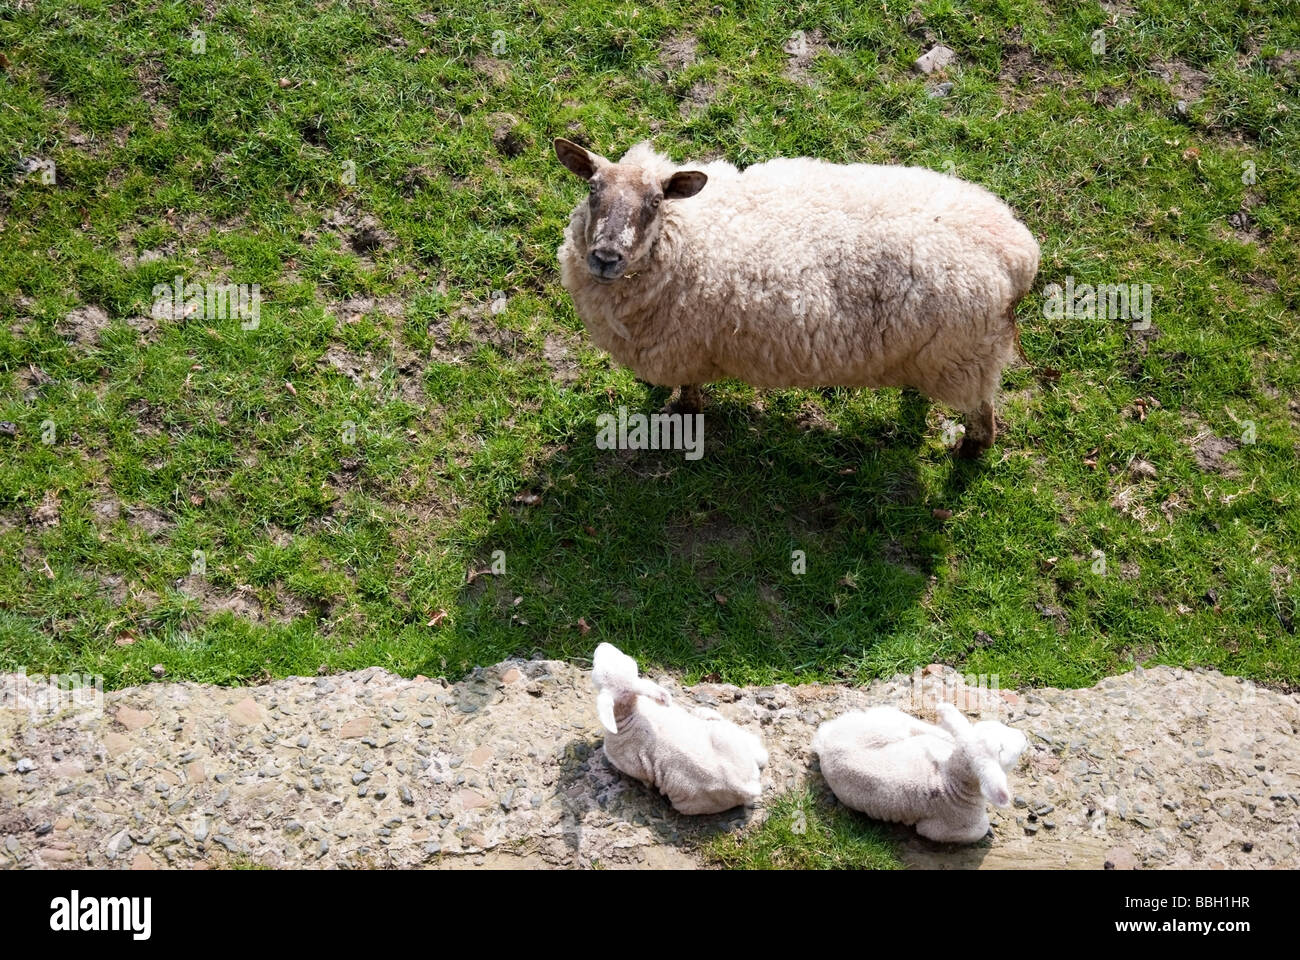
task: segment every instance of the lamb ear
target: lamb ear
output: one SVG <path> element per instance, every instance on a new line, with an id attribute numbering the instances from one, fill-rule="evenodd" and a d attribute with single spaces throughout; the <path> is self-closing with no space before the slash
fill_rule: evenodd
<path id="1" fill-rule="evenodd" d="M 615 701 L 614 695 L 609 690 L 601 690 L 597 697 L 597 711 L 602 726 L 610 733 L 618 733 L 614 711 Z"/>
<path id="2" fill-rule="evenodd" d="M 1011 800 L 1007 778 L 1001 767 L 996 760 L 990 758 L 982 762 L 979 768 L 979 774 L 981 789 L 987 799 L 998 807 L 1005 807 L 1010 805 Z"/>
<path id="3" fill-rule="evenodd" d="M 554 150 L 561 164 L 584 180 L 591 180 L 603 158 L 564 138 L 555 138 L 554 143 Z"/>
<path id="4" fill-rule="evenodd" d="M 639 688 L 638 693 L 666 707 L 670 707 L 672 703 L 672 697 L 668 690 L 656 683 L 645 678 L 638 678 L 637 683 Z"/>
<path id="5" fill-rule="evenodd" d="M 663 192 L 665 199 L 683 199 L 691 197 L 699 193 L 708 181 L 707 175 L 699 171 L 686 170 L 675 173 L 663 182 Z"/>
<path id="6" fill-rule="evenodd" d="M 942 702 L 937 705 L 937 712 L 940 725 L 955 737 L 960 738 L 971 735 L 972 725 L 952 703 Z"/>

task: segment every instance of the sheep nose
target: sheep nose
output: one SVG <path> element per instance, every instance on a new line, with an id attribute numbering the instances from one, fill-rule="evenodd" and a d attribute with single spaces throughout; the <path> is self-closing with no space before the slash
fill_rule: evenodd
<path id="1" fill-rule="evenodd" d="M 625 266 L 625 258 L 618 252 L 605 248 L 590 251 L 588 259 L 589 269 L 596 275 L 606 278 L 615 278 L 621 275 Z"/>

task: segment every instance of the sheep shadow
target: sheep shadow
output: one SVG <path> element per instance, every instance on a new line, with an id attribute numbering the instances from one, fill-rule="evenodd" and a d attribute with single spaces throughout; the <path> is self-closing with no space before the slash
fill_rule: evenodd
<path id="1" fill-rule="evenodd" d="M 890 399 L 845 407 L 837 428 L 815 406 L 787 396 L 751 402 L 725 399 L 705 409 L 703 457 L 690 461 L 681 450 L 598 449 L 594 411 L 525 475 L 521 491 L 503 492 L 501 506 L 482 534 L 463 546 L 469 568 L 498 574 L 471 576 L 458 595 L 457 623 L 479 656 L 584 659 L 601 640 L 610 640 L 651 667 L 737 682 L 796 681 L 805 674 L 852 676 L 876 646 L 915 626 L 934 563 L 950 546 L 936 506 L 952 509 L 982 467 L 926 447 L 930 473 L 947 470 L 942 489 L 926 491 L 920 477 L 929 401 L 911 391 L 877 391 Z"/>
<path id="2" fill-rule="evenodd" d="M 875 831 L 877 836 L 883 835 L 893 845 L 897 859 L 905 869 L 936 870 L 979 870 L 993 849 L 993 841 L 990 834 L 972 844 L 943 843 L 930 840 L 919 835 L 913 827 L 902 824 L 877 820 L 841 804 L 822 774 L 818 760 L 814 758 L 810 764 L 807 785 L 825 815 L 837 810 L 858 829 Z"/>
<path id="3" fill-rule="evenodd" d="M 602 738 L 580 737 L 569 741 L 562 750 L 559 773 L 554 790 L 564 809 L 562 837 L 576 864 L 580 855 L 594 859 L 616 857 L 621 853 L 612 844 L 626 835 L 612 830 L 604 843 L 598 828 L 591 832 L 591 842 L 587 842 L 588 819 L 598 812 L 601 818 L 621 821 L 651 830 L 659 847 L 672 849 L 686 857 L 686 850 L 722 833 L 744 828 L 754 817 L 754 810 L 739 807 L 719 814 L 687 817 L 677 813 L 666 798 L 655 789 L 616 770 L 605 757 Z"/>
<path id="4" fill-rule="evenodd" d="M 687 816 L 677 813 L 659 791 L 619 772 L 605 759 L 601 737 L 582 737 L 571 740 L 563 747 L 555 790 L 564 810 L 562 836 L 574 865 L 583 865 L 583 859 L 605 866 L 628 865 L 626 849 L 616 845 L 627 838 L 626 831 L 610 829 L 612 820 L 651 830 L 655 848 L 666 854 L 659 866 L 683 865 L 689 862 L 692 850 L 723 834 L 741 831 L 761 822 L 773 811 L 766 805 L 775 797 L 769 792 L 755 808 L 738 807 L 715 815 Z M 889 840 L 906 869 L 979 870 L 994 847 L 989 837 L 970 845 L 938 843 L 922 838 L 911 827 L 874 820 L 861 813 L 841 806 L 820 774 L 814 761 L 808 772 L 814 803 L 822 807 L 823 815 L 840 809 L 857 828 Z"/>

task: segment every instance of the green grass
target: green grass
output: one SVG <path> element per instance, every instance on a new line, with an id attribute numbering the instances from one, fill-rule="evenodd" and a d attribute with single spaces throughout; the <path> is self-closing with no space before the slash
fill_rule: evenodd
<path id="1" fill-rule="evenodd" d="M 766 802 L 767 816 L 762 825 L 744 832 L 721 835 L 708 842 L 701 851 L 709 862 L 730 869 L 901 869 L 895 841 L 890 827 L 869 820 L 834 802 L 833 798 L 817 797 L 811 790 L 803 789 Z"/>
<path id="2" fill-rule="evenodd" d="M 582 658 L 607 638 L 654 668 L 742 683 L 836 679 L 860 682 L 938 660 L 1015 684 L 1085 685 L 1141 662 L 1210 666 L 1272 684 L 1300 684 L 1295 628 L 1300 517 L 1300 364 L 1297 360 L 1298 87 L 1296 6 L 1284 2 L 1140 0 L 1114 19 L 1093 2 L 990 1 L 905 3 L 399 2 L 46 2 L 0 8 L 0 417 L 16 434 L 0 434 L 0 669 L 102 673 L 109 688 L 166 677 L 230 683 L 367 666 L 452 676 L 514 654 Z M 645 136 L 679 158 L 719 154 L 744 165 L 782 154 L 945 167 L 992 189 L 1015 207 L 1044 246 L 1041 274 L 1020 315 L 1027 354 L 1062 377 L 1050 383 L 1023 366 L 1006 373 L 1002 434 L 984 466 L 954 464 L 941 441 L 941 411 L 897 391 L 759 392 L 731 382 L 712 389 L 704 459 L 595 449 L 596 417 L 621 405 L 648 413 L 665 400 L 589 345 L 555 272 L 555 248 L 581 187 L 549 154 L 558 134 L 615 154 Z M 1043 318 L 1041 288 L 1070 276 L 1080 283 L 1151 283 L 1158 337 L 1134 337 L 1120 321 Z M 154 287 L 180 274 L 192 280 L 261 285 L 259 329 L 232 320 L 161 320 L 142 334 Z M 935 99 L 908 66 L 935 39 L 957 50 L 951 94 Z M 1197 465 L 1191 442 L 1204 432 L 1238 441 L 1217 469 Z M 801 29 L 818 52 L 802 76 L 786 74 L 785 42 Z M 1198 70 L 1183 113 L 1157 67 L 1168 62 Z M 77 341 L 65 318 L 79 304 L 103 308 L 108 326 Z M 23 156 L 53 160 L 56 182 L 7 172 Z M 664 40 L 695 37 L 694 63 L 664 66 Z M 465 581 L 501 550 L 507 572 Z M 58 525 L 39 525 L 31 514 L 57 498 Z M 1155 478 L 1129 480 L 1134 457 L 1154 464 Z M 372 310 L 339 310 L 352 297 L 378 301 Z M 1097 28 L 1106 28 L 1106 54 L 1089 50 Z M 485 309 L 498 289 L 509 297 L 499 315 Z M 807 573 L 792 573 L 792 551 L 805 551 Z M 189 577 L 199 550 L 207 573 Z"/>

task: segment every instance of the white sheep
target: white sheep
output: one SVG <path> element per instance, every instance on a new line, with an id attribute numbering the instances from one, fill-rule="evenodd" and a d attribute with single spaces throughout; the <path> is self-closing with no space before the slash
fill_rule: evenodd
<path id="1" fill-rule="evenodd" d="M 839 165 L 808 158 L 776 159 L 740 170 L 721 160 L 687 169 L 674 164 L 642 142 L 614 163 L 562 138 L 554 147 L 563 165 L 590 183 L 590 196 L 574 209 L 558 252 L 561 278 L 594 342 L 648 383 L 681 388 L 678 409 L 697 411 L 702 383 L 733 377 L 763 388 L 911 386 L 965 414 L 966 432 L 958 454 L 977 457 L 994 441 L 994 401 L 1002 370 L 1019 349 L 1013 309 L 1030 288 L 1039 263 L 1039 244 L 1003 202 L 977 185 L 920 167 Z"/>
<path id="2" fill-rule="evenodd" d="M 679 813 L 691 815 L 715 813 L 755 802 L 761 793 L 760 772 L 769 759 L 760 739 L 710 710 L 689 711 L 673 704 L 668 690 L 639 675 L 636 662 L 609 643 L 601 643 L 594 653 L 592 679 L 597 691 L 597 714 L 606 732 L 604 754 L 617 770 L 659 789 Z"/>
<path id="3" fill-rule="evenodd" d="M 879 820 L 914 825 L 919 835 L 938 842 L 971 843 L 980 840 L 989 830 L 984 798 L 1001 807 L 1011 803 L 1006 773 L 1013 768 L 1027 744 L 1022 732 L 990 720 L 973 725 L 951 704 L 941 703 L 938 709 L 941 726 L 930 725 L 890 706 L 846 714 L 820 725 L 811 746 L 819 758 L 822 775 L 837 798 L 847 806 Z"/>

